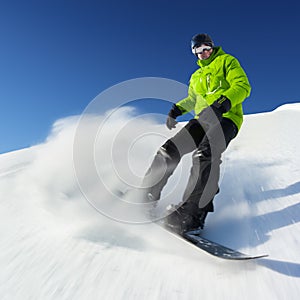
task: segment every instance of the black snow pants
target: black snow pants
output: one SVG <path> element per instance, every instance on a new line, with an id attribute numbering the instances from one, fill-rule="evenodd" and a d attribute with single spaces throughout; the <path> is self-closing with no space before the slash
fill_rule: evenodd
<path id="1" fill-rule="evenodd" d="M 151 196 L 151 200 L 159 200 L 163 188 L 174 171 L 184 155 L 193 151 L 192 160 L 192 166 L 188 183 L 183 196 L 182 202 L 187 203 L 193 202 L 198 205 L 199 209 L 207 211 L 213 211 L 213 198 L 218 193 L 219 189 L 218 185 L 220 174 L 221 155 L 226 149 L 231 140 L 237 135 L 238 130 L 236 125 L 229 119 L 223 118 L 219 124 L 206 130 L 203 129 L 198 120 L 194 119 L 190 120 L 175 136 L 165 142 L 159 149 L 152 163 L 145 176 L 143 184 L 147 194 Z"/>

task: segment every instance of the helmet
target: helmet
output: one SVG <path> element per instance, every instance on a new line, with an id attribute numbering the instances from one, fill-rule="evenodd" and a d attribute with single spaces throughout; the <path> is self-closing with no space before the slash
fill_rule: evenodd
<path id="1" fill-rule="evenodd" d="M 198 34 L 192 37 L 191 42 L 191 48 L 197 47 L 203 44 L 207 45 L 211 47 L 214 47 L 214 44 L 211 38 L 208 34 L 202 33 L 203 34 Z"/>

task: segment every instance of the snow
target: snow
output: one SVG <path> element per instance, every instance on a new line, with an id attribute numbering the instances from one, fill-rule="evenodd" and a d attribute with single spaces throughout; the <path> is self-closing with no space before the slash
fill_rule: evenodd
<path id="1" fill-rule="evenodd" d="M 123 179 L 130 175 L 123 161 L 126 155 L 132 173 L 140 176 L 146 168 L 157 148 L 165 138 L 174 134 L 152 120 L 144 118 L 132 118 L 132 109 L 120 110 L 96 145 L 95 161 L 99 175 L 105 182 L 105 186 L 92 178 L 89 167 L 84 168 L 86 182 L 78 182 L 78 168 L 74 167 L 74 139 L 79 120 L 76 116 L 63 119 L 55 123 L 51 134 L 44 143 L 30 148 L 0 155 L 0 294 L 2 300 L 51 299 L 268 299 L 298 299 L 300 291 L 300 155 L 300 132 L 299 127 L 300 103 L 281 107 L 272 112 L 246 116 L 244 124 L 237 138 L 232 142 L 223 158 L 220 194 L 215 198 L 216 211 L 208 216 L 205 236 L 240 251 L 252 254 L 269 254 L 268 258 L 251 261 L 236 262 L 220 260 L 186 245 L 154 224 L 133 221 L 129 222 L 133 215 L 126 210 L 120 213 L 116 191 L 127 189 Z M 186 182 L 185 178 L 190 166 L 190 157 L 186 156 L 164 193 L 179 201 Z M 85 183 L 94 194 L 85 195 Z M 90 124 L 86 124 L 85 132 L 88 137 Z M 85 154 L 85 144 L 80 149 Z M 110 200 L 116 210 L 110 208 Z"/>

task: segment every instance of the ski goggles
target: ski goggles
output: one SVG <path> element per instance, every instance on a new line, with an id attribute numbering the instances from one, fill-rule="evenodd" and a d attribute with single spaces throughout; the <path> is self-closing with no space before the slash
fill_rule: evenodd
<path id="1" fill-rule="evenodd" d="M 196 55 L 198 54 L 202 54 L 204 51 L 208 51 L 212 49 L 212 47 L 205 45 L 203 46 L 197 46 L 199 47 L 195 46 L 196 47 L 192 48 L 192 52 Z"/>

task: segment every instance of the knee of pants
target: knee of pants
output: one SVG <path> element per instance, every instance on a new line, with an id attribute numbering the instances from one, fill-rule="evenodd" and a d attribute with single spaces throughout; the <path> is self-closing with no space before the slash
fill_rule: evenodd
<path id="1" fill-rule="evenodd" d="M 175 161 L 169 153 L 168 153 L 164 147 L 160 147 L 159 150 L 158 150 L 154 160 L 155 162 L 156 167 L 161 167 L 164 165 L 168 168 L 175 164 L 176 164 L 176 159 Z"/>
<path id="2" fill-rule="evenodd" d="M 159 155 L 160 155 L 166 159 L 164 160 L 167 160 L 179 162 L 180 159 L 180 155 L 178 150 L 174 143 L 170 140 L 168 140 L 165 144 L 160 147 L 157 153 Z"/>
<path id="3" fill-rule="evenodd" d="M 221 159 L 222 152 L 223 150 L 218 148 L 212 147 L 209 144 L 205 143 L 203 144 L 201 144 L 198 148 L 193 154 L 193 162 L 197 162 L 197 161 L 201 163 L 201 162 L 210 161 L 208 162 L 220 161 Z"/>
<path id="4" fill-rule="evenodd" d="M 170 155 L 167 151 L 162 145 L 157 152 L 157 155 L 161 156 L 164 160 L 170 160 L 172 159 Z"/>
<path id="5" fill-rule="evenodd" d="M 200 147 L 194 152 L 192 158 L 194 163 L 195 162 L 206 161 L 210 161 L 212 157 L 211 152 L 211 151 L 210 147 L 205 146 L 201 146 L 203 147 Z"/>

